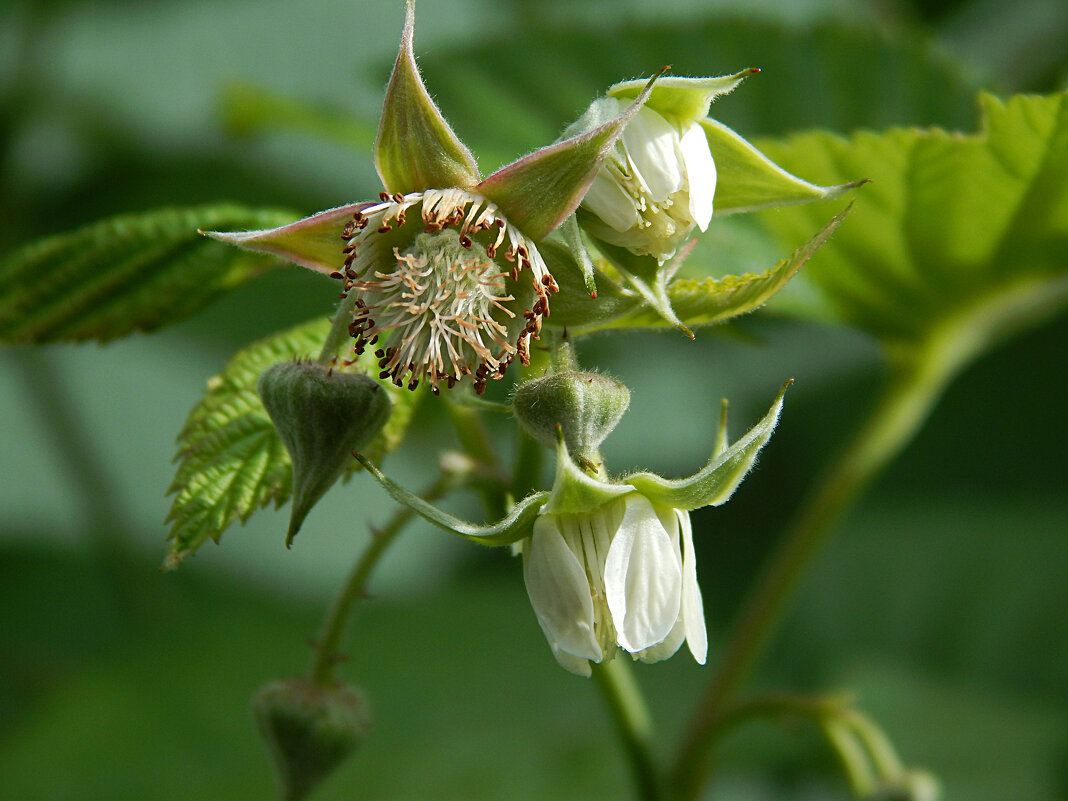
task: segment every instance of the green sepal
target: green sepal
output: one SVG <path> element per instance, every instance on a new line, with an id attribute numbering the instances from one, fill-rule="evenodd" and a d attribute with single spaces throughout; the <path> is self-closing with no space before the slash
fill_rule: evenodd
<path id="1" fill-rule="evenodd" d="M 697 121 L 707 117 L 711 102 L 717 97 L 730 92 L 749 76 L 759 72 L 759 68 L 750 68 L 732 75 L 704 78 L 673 76 L 664 77 L 658 81 L 646 102 L 647 106 L 661 114 L 682 122 Z M 646 82 L 640 79 L 617 83 L 607 90 L 606 96 L 626 99 L 637 97 Z"/>
<path id="2" fill-rule="evenodd" d="M 557 453 L 555 478 L 549 499 L 544 509 L 544 513 L 551 514 L 586 513 L 614 499 L 633 492 L 635 488 L 625 483 L 617 484 L 602 481 L 576 465 L 569 452 L 561 429 L 557 431 Z M 600 466 L 590 465 L 593 469 Z"/>
<path id="3" fill-rule="evenodd" d="M 509 545 L 530 536 L 534 521 L 550 494 L 543 491 L 528 496 L 513 507 L 507 515 L 497 523 L 489 526 L 482 526 L 464 521 L 438 509 L 431 504 L 391 481 L 371 462 L 358 452 L 353 452 L 356 459 L 383 487 L 395 501 L 410 508 L 429 522 L 448 532 L 482 545 L 493 546 Z"/>
<path id="4" fill-rule="evenodd" d="M 586 282 L 585 270 L 578 263 L 570 250 L 550 240 L 539 244 L 538 248 L 550 271 L 560 288 L 560 292 L 553 296 L 551 302 L 551 316 L 543 319 L 543 326 L 559 329 L 577 330 L 592 327 L 611 327 L 611 321 L 635 310 L 641 301 L 635 293 L 626 290 L 594 265 L 593 280 L 597 288 L 596 296 L 589 294 Z"/>
<path id="5" fill-rule="evenodd" d="M 542 239 L 558 227 L 577 208 L 604 161 L 628 122 L 645 102 L 658 76 L 653 76 L 631 104 L 619 115 L 590 130 L 543 148 L 500 169 L 477 186 L 476 191 L 495 203 L 509 220 L 529 238 Z"/>
<path id="6" fill-rule="evenodd" d="M 597 298 L 597 287 L 595 275 L 596 270 L 583 238 L 576 214 L 574 213 L 566 218 L 559 228 L 560 234 L 570 252 L 576 266 L 578 266 L 581 272 L 584 288 L 591 298 Z"/>
<path id="7" fill-rule="evenodd" d="M 386 93 L 381 121 L 375 143 L 374 162 L 383 184 L 390 193 L 408 193 L 433 188 L 468 188 L 478 183 L 480 177 L 475 158 L 450 127 L 428 93 L 418 70 L 413 52 L 414 0 L 407 0 L 406 18 L 398 55 Z"/>
<path id="8" fill-rule="evenodd" d="M 346 224 L 353 219 L 355 212 L 370 205 L 369 203 L 357 203 L 323 211 L 293 223 L 271 229 L 240 232 L 199 231 L 200 233 L 220 241 L 248 250 L 273 254 L 307 268 L 328 275 L 339 271 L 344 262 L 342 232 Z"/>
<path id="9" fill-rule="evenodd" d="M 654 295 L 655 285 L 647 290 L 657 304 L 665 303 L 671 311 L 671 316 L 664 314 L 661 308 L 650 303 L 625 311 L 623 302 L 616 303 L 619 314 L 599 320 L 591 314 L 586 325 L 578 314 L 568 327 L 572 334 L 614 329 L 662 327 L 667 324 L 679 328 L 678 320 L 687 328 L 719 323 L 750 312 L 760 307 L 786 285 L 831 236 L 852 209 L 852 201 L 845 209 L 833 218 L 807 242 L 797 249 L 788 257 L 762 273 L 749 273 L 702 279 L 681 279 L 668 283 L 662 290 L 664 298 Z M 640 258 L 621 248 L 604 245 L 604 249 L 628 264 Z M 555 304 L 552 318 L 545 323 L 551 326 L 568 324 L 570 318 L 559 318 Z M 637 280 L 628 276 L 629 283 L 637 289 Z M 686 254 L 681 250 L 677 257 Z"/>
<path id="10" fill-rule="evenodd" d="M 685 479 L 669 479 L 647 472 L 632 474 L 622 479 L 656 505 L 690 510 L 708 506 L 717 506 L 727 501 L 754 463 L 759 452 L 769 439 L 778 420 L 782 407 L 784 395 L 792 380 L 785 383 L 765 417 L 740 439 L 717 456 L 713 457 L 701 471 Z"/>
<path id="11" fill-rule="evenodd" d="M 764 208 L 804 203 L 832 198 L 866 183 L 868 179 L 827 187 L 816 185 L 790 174 L 769 159 L 746 140 L 728 127 L 713 119 L 704 119 L 700 123 L 705 131 L 709 147 L 717 169 L 717 186 L 715 196 L 715 214 L 721 215 L 753 211 Z"/>

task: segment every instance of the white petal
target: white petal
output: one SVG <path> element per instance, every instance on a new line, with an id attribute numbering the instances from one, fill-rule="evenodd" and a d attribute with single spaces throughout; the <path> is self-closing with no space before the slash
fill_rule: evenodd
<path id="1" fill-rule="evenodd" d="M 706 134 L 699 124 L 693 123 L 680 140 L 680 148 L 688 181 L 689 207 L 691 218 L 697 225 L 701 231 L 705 231 L 713 214 L 713 201 L 717 180 L 717 170 L 708 145 Z"/>
<path id="2" fill-rule="evenodd" d="M 589 659 L 577 657 L 565 652 L 554 646 L 553 645 L 552 650 L 553 655 L 560 666 L 574 674 L 588 678 L 592 675 Z"/>
<path id="3" fill-rule="evenodd" d="M 707 636 L 702 596 L 697 582 L 696 565 L 692 534 L 692 528 L 688 512 L 677 509 L 682 537 L 682 604 L 681 616 L 684 622 L 687 644 L 696 661 L 700 664 L 705 664 L 707 653 Z"/>
<path id="4" fill-rule="evenodd" d="M 686 637 L 684 622 L 681 614 L 666 638 L 660 643 L 635 654 L 637 658 L 646 663 L 653 663 L 667 659 L 676 653 Z"/>
<path id="5" fill-rule="evenodd" d="M 617 231 L 623 232 L 638 224 L 640 220 L 635 201 L 606 169 L 601 169 L 595 177 L 583 199 L 583 206 L 596 215 L 609 226 Z"/>
<path id="6" fill-rule="evenodd" d="M 594 612 L 589 582 L 581 562 L 567 546 L 552 515 L 542 515 L 535 522 L 531 539 L 524 548 L 524 578 L 530 600 L 542 629 L 553 647 L 573 656 L 600 662 L 603 655 L 594 635 Z M 562 661 L 564 668 L 573 669 Z"/>
<path id="7" fill-rule="evenodd" d="M 625 127 L 622 138 L 632 162 L 649 190 L 649 196 L 659 204 L 682 187 L 683 181 L 682 169 L 676 149 L 679 139 L 678 131 L 666 119 L 656 112 L 643 106 Z"/>
<path id="8" fill-rule="evenodd" d="M 607 555 L 604 577 L 607 602 L 621 647 L 632 653 L 640 652 L 665 640 L 679 616 L 681 599 L 681 569 L 675 548 L 649 501 L 641 495 L 635 494 L 626 498 L 626 513 Z"/>

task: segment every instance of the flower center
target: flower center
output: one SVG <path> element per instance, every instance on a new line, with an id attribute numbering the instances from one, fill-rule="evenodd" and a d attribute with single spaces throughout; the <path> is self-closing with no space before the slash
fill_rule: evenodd
<path id="1" fill-rule="evenodd" d="M 450 389 L 462 376 L 471 375 L 477 393 L 483 393 L 487 378 L 500 378 L 517 355 L 523 364 L 529 363 L 529 339 L 538 336 L 542 317 L 548 315 L 548 294 L 559 290 L 536 248 L 502 217 L 492 203 L 465 190 L 453 189 L 390 196 L 383 193 L 381 203 L 359 210 L 344 231 L 346 261 L 343 275 L 345 292 L 359 292 L 350 329 L 357 354 L 385 339 L 376 351 L 382 378 L 390 377 L 396 385 L 414 389 L 425 375 L 435 393 L 443 381 Z M 530 290 L 519 283 L 520 272 L 529 268 L 533 276 Z M 419 217 L 409 222 L 407 212 L 417 207 Z"/>

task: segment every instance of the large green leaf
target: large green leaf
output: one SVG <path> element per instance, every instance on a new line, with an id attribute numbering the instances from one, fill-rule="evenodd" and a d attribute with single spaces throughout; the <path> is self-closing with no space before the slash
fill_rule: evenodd
<path id="1" fill-rule="evenodd" d="M 972 355 L 991 341 L 1039 316 L 1062 307 L 1068 298 L 1068 93 L 1045 96 L 1016 96 L 1005 102 L 986 94 L 979 96 L 984 122 L 980 134 L 966 135 L 939 130 L 894 129 L 881 134 L 860 132 L 847 139 L 817 132 L 762 144 L 786 168 L 803 168 L 817 182 L 864 173 L 874 181 L 858 195 L 854 217 L 823 250 L 805 273 L 829 297 L 842 319 L 877 336 L 887 344 L 910 349 L 937 338 Z M 825 210 L 817 207 L 782 209 L 761 218 L 764 225 L 790 239 L 808 230 Z"/>
<path id="2" fill-rule="evenodd" d="M 275 257 L 244 252 L 201 236 L 197 229 L 238 229 L 272 227 L 293 219 L 293 213 L 216 205 L 162 210 L 110 218 L 67 233 L 30 243 L 0 259 L 0 340 L 12 342 L 106 341 L 138 331 L 151 331 L 187 317 L 224 292 L 281 262 Z"/>
<path id="3" fill-rule="evenodd" d="M 258 377 L 264 369 L 279 362 L 319 354 L 330 328 L 329 320 L 315 320 L 260 340 L 234 355 L 221 373 L 209 380 L 205 397 L 194 407 L 179 437 L 178 469 L 169 491 L 176 494 L 167 521 L 172 523 L 165 566 L 172 569 L 209 539 L 217 541 L 224 530 L 237 519 L 244 523 L 252 513 L 274 501 L 277 508 L 290 499 L 292 491 L 292 463 L 255 389 Z M 377 462 L 400 443 L 421 394 L 397 388 L 386 380 L 380 382 L 390 393 L 394 408 L 387 424 L 363 451 L 366 457 Z M 334 369 L 373 372 L 374 358 L 369 352 L 352 365 Z M 349 472 L 359 468 L 353 459 Z"/>

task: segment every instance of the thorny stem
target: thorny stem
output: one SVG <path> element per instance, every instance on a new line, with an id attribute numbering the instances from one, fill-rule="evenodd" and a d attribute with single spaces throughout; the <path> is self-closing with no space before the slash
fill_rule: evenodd
<path id="1" fill-rule="evenodd" d="M 592 665 L 593 676 L 607 704 L 626 751 L 642 801 L 659 801 L 662 797 L 662 782 L 654 754 L 652 723 L 645 700 L 628 664 L 621 658 L 615 658 L 605 663 Z"/>
<path id="2" fill-rule="evenodd" d="M 348 625 L 354 603 L 366 595 L 366 588 L 370 576 L 384 552 L 415 514 L 414 510 L 405 505 L 397 509 L 384 527 L 379 530 L 372 529 L 370 541 L 354 566 L 339 594 L 334 601 L 324 620 L 318 636 L 308 674 L 311 680 L 320 685 L 327 686 L 333 683 L 335 668 L 341 659 L 340 650 Z M 422 496 L 427 501 L 436 500 L 455 488 L 464 479 L 462 474 L 450 472 L 441 476 L 426 489 Z"/>

